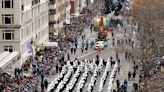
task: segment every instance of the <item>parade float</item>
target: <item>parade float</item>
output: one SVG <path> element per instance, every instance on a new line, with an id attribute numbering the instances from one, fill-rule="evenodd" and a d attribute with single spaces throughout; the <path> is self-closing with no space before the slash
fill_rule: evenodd
<path id="1" fill-rule="evenodd" d="M 103 50 L 104 48 L 108 46 L 107 43 L 107 42 L 109 39 L 109 34 L 113 33 L 112 32 L 112 29 L 110 28 L 109 27 L 107 19 L 106 19 L 102 16 L 99 18 L 97 18 L 95 23 L 98 23 L 94 26 L 96 26 L 96 30 L 94 31 L 97 31 L 97 36 L 95 40 L 95 43 L 97 43 L 98 43 L 98 44 L 96 44 L 96 45 L 95 49 L 99 51 Z M 100 42 L 101 43 L 100 46 L 99 45 Z M 103 47 L 102 45 L 103 42 Z"/>

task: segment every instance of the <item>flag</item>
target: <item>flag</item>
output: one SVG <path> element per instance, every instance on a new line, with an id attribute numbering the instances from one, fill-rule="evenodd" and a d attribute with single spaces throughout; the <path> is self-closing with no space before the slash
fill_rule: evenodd
<path id="1" fill-rule="evenodd" d="M 34 54 L 33 53 L 32 43 L 31 42 L 27 42 L 27 50 L 30 55 Z"/>

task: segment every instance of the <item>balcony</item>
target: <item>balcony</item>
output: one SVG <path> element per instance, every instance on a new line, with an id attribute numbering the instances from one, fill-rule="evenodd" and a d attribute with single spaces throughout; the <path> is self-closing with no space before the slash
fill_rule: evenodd
<path id="1" fill-rule="evenodd" d="M 54 22 L 58 20 L 58 16 L 56 15 L 49 15 L 49 21 L 52 22 L 58 23 L 56 22 Z"/>
<path id="2" fill-rule="evenodd" d="M 53 15 L 49 15 L 49 21 L 54 21 L 55 20 L 55 16 Z"/>
<path id="3" fill-rule="evenodd" d="M 53 25 L 53 28 L 51 25 L 49 28 L 49 32 L 52 33 L 54 33 L 55 30 Z"/>
<path id="4" fill-rule="evenodd" d="M 56 9 L 56 4 L 49 4 L 49 9 Z"/>

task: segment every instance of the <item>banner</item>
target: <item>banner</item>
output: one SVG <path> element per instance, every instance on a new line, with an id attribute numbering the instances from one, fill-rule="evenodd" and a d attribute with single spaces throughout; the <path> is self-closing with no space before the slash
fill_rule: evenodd
<path id="1" fill-rule="evenodd" d="M 27 49 L 28 53 L 32 56 L 33 52 L 32 43 L 31 42 L 27 42 Z"/>

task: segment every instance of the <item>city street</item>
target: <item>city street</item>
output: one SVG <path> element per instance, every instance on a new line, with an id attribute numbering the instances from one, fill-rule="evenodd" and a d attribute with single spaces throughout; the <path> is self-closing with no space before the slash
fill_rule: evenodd
<path id="1" fill-rule="evenodd" d="M 163 28 L 164 20 L 163 14 L 164 4 L 164 0 L 3 0 L 0 3 L 0 21 L 2 21 L 0 24 L 0 92 L 164 92 L 164 32 Z"/>

